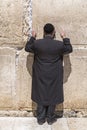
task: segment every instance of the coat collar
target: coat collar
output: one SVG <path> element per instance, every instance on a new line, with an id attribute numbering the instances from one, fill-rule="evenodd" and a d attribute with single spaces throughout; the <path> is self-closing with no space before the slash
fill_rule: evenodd
<path id="1" fill-rule="evenodd" d="M 53 39 L 51 35 L 47 35 L 43 38 L 48 39 Z"/>

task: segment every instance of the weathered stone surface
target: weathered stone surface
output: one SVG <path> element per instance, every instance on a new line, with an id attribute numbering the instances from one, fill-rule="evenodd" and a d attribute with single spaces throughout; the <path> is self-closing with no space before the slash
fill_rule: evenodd
<path id="1" fill-rule="evenodd" d="M 32 28 L 32 0 L 23 0 L 23 39 L 26 43 L 26 38 L 28 38 L 24 35 L 27 31 L 29 34 L 29 38 L 31 36 Z"/>
<path id="2" fill-rule="evenodd" d="M 83 108 L 81 109 L 87 108 L 87 50 L 86 48 L 84 49 L 74 49 L 74 52 L 70 55 L 69 60 L 66 60 L 67 56 L 66 55 L 64 62 L 65 60 L 65 74 L 64 72 L 65 77 L 64 82 L 65 82 L 64 87 L 64 91 L 65 99 L 64 108 Z"/>
<path id="3" fill-rule="evenodd" d="M 86 130 L 87 128 L 87 118 L 72 118 L 68 119 L 67 117 L 67 121 L 69 128 L 69 130 Z"/>
<path id="4" fill-rule="evenodd" d="M 65 31 L 67 34 L 67 36 L 71 38 L 72 45 L 73 44 L 87 44 L 87 16 L 87 1 L 85 0 L 76 0 L 78 1 L 69 0 L 67 3 L 67 0 L 54 0 L 56 1 L 50 0 L 44 0 L 44 2 L 40 0 L 33 0 L 33 28 L 35 28 L 37 32 L 38 38 L 41 38 L 43 35 L 43 30 L 42 30 L 45 23 L 50 22 L 54 24 L 56 28 L 56 37 L 59 38 L 60 38 L 59 33 L 60 31 L 65 30 Z"/>
<path id="5" fill-rule="evenodd" d="M 57 122 L 52 125 L 52 130 L 69 130 L 66 118 L 60 118 L 62 119 L 58 119 Z"/>
<path id="6" fill-rule="evenodd" d="M 7 117 L 9 118 L 2 118 L 4 117 L 0 118 L 0 130 L 21 130 L 19 129 L 24 130 L 51 130 L 51 126 L 46 123 L 43 125 L 38 125 L 37 120 L 36 119 L 32 117 L 33 118 L 24 118 L 18 117 L 20 118 L 15 118 L 9 117 L 11 118 Z"/>
<path id="7" fill-rule="evenodd" d="M 22 0 L 10 0 L 12 1 L 4 0 L 0 0 L 0 45 L 7 46 L 9 45 L 12 46 L 14 45 L 21 46 L 23 45 L 22 38 L 22 19 L 23 13 Z"/>
<path id="8" fill-rule="evenodd" d="M 0 109 L 2 108 L 6 108 L 4 107 L 8 108 L 13 106 L 13 102 L 14 104 L 16 101 L 16 97 L 15 99 L 16 94 L 15 81 L 15 51 L 14 49 L 6 48 L 0 48 Z"/>
<path id="9" fill-rule="evenodd" d="M 33 117 L 34 115 L 32 111 L 32 109 L 30 110 L 25 111 L 27 110 L 3 110 L 5 111 L 1 110 L 0 111 L 0 117 Z M 87 109 L 74 109 L 76 110 L 72 109 L 74 110 L 68 109 L 64 109 L 64 111 L 63 115 L 64 113 L 63 117 L 68 118 L 72 118 L 70 117 L 75 118 L 85 118 L 83 117 L 87 118 Z M 59 113 L 59 112 L 58 110 L 56 114 L 60 115 L 61 114 L 63 113 Z"/>
<path id="10" fill-rule="evenodd" d="M 4 111 L 6 110 L 2 111 L 4 110 L 0 110 L 0 117 L 33 117 L 33 112 L 32 111 L 28 112 L 30 111 L 25 111 L 21 110 L 23 111 L 17 110 L 12 110 Z"/>
<path id="11" fill-rule="evenodd" d="M 55 25 L 56 29 L 56 36 L 59 40 L 60 39 L 59 32 L 64 29 L 69 37 L 71 38 L 71 44 L 72 42 L 74 48 L 74 52 L 69 56 L 65 56 L 64 61 L 64 92 L 65 102 L 57 107 L 57 109 L 61 109 L 63 110 L 64 108 L 73 110 L 78 109 L 87 109 L 87 54 L 87 16 L 86 18 L 87 12 L 87 1 L 85 0 L 76 0 L 78 1 L 69 0 L 67 3 L 67 0 L 54 0 L 56 1 L 50 0 L 43 0 L 45 1 L 37 0 L 23 0 L 25 1 L 19 0 L 11 0 L 10 2 L 6 0 L 0 0 L 0 55 L 0 109 L 12 109 L 16 110 L 19 109 L 25 110 L 30 109 L 28 110 L 34 109 L 36 108 L 36 104 L 31 101 L 31 93 L 32 73 L 32 69 L 33 55 L 26 53 L 22 47 L 24 47 L 24 41 L 26 42 L 27 37 L 23 35 L 28 29 L 29 33 L 31 33 L 32 27 L 32 17 L 33 19 L 33 27 L 37 32 L 38 38 L 42 38 L 43 34 L 43 27 L 46 22 L 51 22 Z M 10 48 L 12 46 L 16 46 L 18 50 L 17 50 Z M 33 17 L 32 14 L 32 6 L 33 8 Z M 31 3 L 32 1 L 32 5 L 31 7 Z"/>
<path id="12" fill-rule="evenodd" d="M 23 48 L 23 50 L 19 52 L 18 60 L 17 69 L 17 84 L 19 95 L 19 109 L 27 108 L 31 107 L 30 108 L 32 107 L 31 96 L 31 84 L 32 78 L 31 80 L 32 71 L 32 67 L 33 57 L 30 53 L 28 56 L 28 54 Z"/>
<path id="13" fill-rule="evenodd" d="M 1 117 L 0 120 L 0 130 L 21 130 L 19 129 L 24 130 L 81 130 L 79 129 L 84 130 L 86 130 L 87 128 L 87 118 L 65 118 L 67 119 L 63 118 L 62 118 L 57 121 L 58 122 L 52 125 L 49 125 L 46 123 L 42 125 L 38 125 L 38 124 L 36 119 L 32 117 L 33 118 L 29 117 L 31 118 L 25 118 L 17 117 L 19 118 L 9 117 Z"/>

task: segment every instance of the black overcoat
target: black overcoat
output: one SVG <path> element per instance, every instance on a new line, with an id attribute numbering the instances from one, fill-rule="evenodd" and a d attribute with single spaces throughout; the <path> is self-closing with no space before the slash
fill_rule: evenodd
<path id="1" fill-rule="evenodd" d="M 31 99 L 35 102 L 41 105 L 53 105 L 61 103 L 64 101 L 63 92 L 63 55 L 66 54 L 71 53 L 72 51 L 72 47 L 68 38 L 64 38 L 63 41 L 54 40 L 51 36 L 46 36 L 45 38 L 36 40 L 34 37 L 31 37 L 29 41 L 27 41 L 27 43 L 25 47 L 25 51 L 29 52 L 34 53 L 34 60 L 32 68 L 33 72 L 32 73 L 32 90 Z"/>

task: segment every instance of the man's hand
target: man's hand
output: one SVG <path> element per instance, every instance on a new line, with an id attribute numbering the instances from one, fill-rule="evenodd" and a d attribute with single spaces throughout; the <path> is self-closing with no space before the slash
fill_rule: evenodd
<path id="1" fill-rule="evenodd" d="M 35 31 L 32 31 L 32 37 L 35 37 L 35 39 L 37 35 Z M 29 33 L 28 30 L 25 34 L 24 32 L 24 35 L 29 37 Z"/>
<path id="2" fill-rule="evenodd" d="M 32 37 L 35 37 L 35 39 L 37 35 L 35 31 L 32 31 Z"/>
<path id="3" fill-rule="evenodd" d="M 66 38 L 66 36 L 65 32 L 61 32 L 60 35 L 62 39 Z"/>

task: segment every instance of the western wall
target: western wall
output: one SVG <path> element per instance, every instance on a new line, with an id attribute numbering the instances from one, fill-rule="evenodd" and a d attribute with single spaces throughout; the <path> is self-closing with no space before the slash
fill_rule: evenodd
<path id="1" fill-rule="evenodd" d="M 65 102 L 59 106 L 63 108 L 64 109 L 76 110 L 80 109 L 85 110 L 87 109 L 87 1 L 85 0 L 49 0 L 0 0 L 0 110 L 6 110 L 4 111 L 11 110 L 32 110 L 32 109 L 35 105 L 31 100 L 31 91 L 32 73 L 32 69 L 33 55 L 24 51 L 24 48 L 27 40 L 27 36 L 25 36 L 25 32 L 28 30 L 31 37 L 31 35 L 32 27 L 37 33 L 37 38 L 42 38 L 43 36 L 43 27 L 45 23 L 50 22 L 54 24 L 56 29 L 56 39 L 62 40 L 61 39 L 59 34 L 63 29 L 71 40 L 71 43 L 73 47 L 73 53 L 69 55 L 64 56 L 64 92 Z"/>

